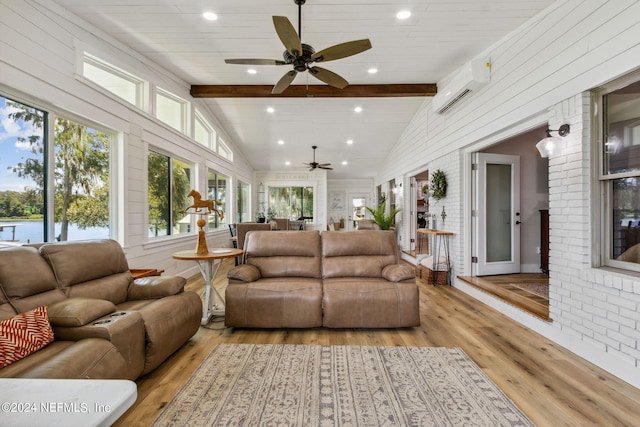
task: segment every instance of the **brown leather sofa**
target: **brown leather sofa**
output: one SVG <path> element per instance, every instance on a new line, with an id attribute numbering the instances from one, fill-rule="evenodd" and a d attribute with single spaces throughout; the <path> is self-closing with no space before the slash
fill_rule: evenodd
<path id="1" fill-rule="evenodd" d="M 0 320 L 7 319 L 45 304 L 54 335 L 54 341 L 32 354 L 0 369 L 0 377 L 61 378 L 119 378 L 134 379 L 155 369 L 198 331 L 202 314 L 202 303 L 196 292 L 184 291 L 185 279 L 180 277 L 158 276 L 132 279 L 124 252 L 119 244 L 111 239 L 46 244 L 36 247 L 26 246 L 0 248 Z"/>
<path id="2" fill-rule="evenodd" d="M 253 231 L 247 234 L 244 251 L 245 264 L 232 268 L 228 274 L 229 284 L 226 290 L 226 305 L 225 322 L 227 326 L 250 328 L 305 328 L 322 326 L 332 328 L 384 328 L 411 327 L 420 325 L 418 289 L 413 268 L 400 263 L 394 231 L 367 230 L 350 232 L 328 231 L 291 231 L 269 232 Z"/>

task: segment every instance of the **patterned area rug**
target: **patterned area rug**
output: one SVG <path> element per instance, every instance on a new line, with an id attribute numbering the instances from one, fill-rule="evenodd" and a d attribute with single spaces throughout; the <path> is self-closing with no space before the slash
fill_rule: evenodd
<path id="1" fill-rule="evenodd" d="M 443 426 L 530 426 L 534 425 L 460 348 L 282 345 L 219 344 L 208 356 L 154 422 L 153 426 Z"/>
<path id="2" fill-rule="evenodd" d="M 549 283 L 511 283 L 512 286 L 519 288 L 549 300 Z"/>

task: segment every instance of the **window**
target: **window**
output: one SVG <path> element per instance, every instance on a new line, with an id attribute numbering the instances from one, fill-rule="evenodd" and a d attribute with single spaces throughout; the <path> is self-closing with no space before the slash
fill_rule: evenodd
<path id="1" fill-rule="evenodd" d="M 109 148 L 111 144 L 111 136 L 68 119 L 57 117 L 55 123 L 55 132 L 54 155 L 56 163 L 54 181 L 55 186 L 54 201 L 55 223 L 55 237 L 59 242 L 84 238 L 109 238 Z M 73 224 L 78 232 L 84 229 L 85 233 L 74 235 Z"/>
<path id="2" fill-rule="evenodd" d="M 310 223 L 313 219 L 313 211 L 314 207 L 313 198 L 313 187 L 269 187 L 268 193 L 269 199 L 268 203 L 269 209 L 269 214 L 276 218 L 303 219 Z"/>
<path id="3" fill-rule="evenodd" d="M 602 258 L 603 264 L 640 271 L 640 226 L 640 75 L 636 75 L 634 80 L 629 78 L 613 83 L 596 94 L 597 111 L 602 112 L 600 121 L 597 125 L 597 136 L 596 140 L 600 141 L 601 162 L 600 181 L 602 188 L 603 199 L 602 226 L 603 254 Z"/>
<path id="4" fill-rule="evenodd" d="M 142 109 L 144 102 L 144 94 L 145 82 L 141 79 L 114 66 L 91 55 L 85 53 L 83 64 L 83 76 L 119 97 L 136 106 Z"/>
<path id="5" fill-rule="evenodd" d="M 188 163 L 154 151 L 149 151 L 148 156 L 148 223 L 149 227 L 148 234 L 150 238 L 169 235 L 177 235 L 191 232 L 192 219 L 190 214 L 182 213 L 189 205 L 188 194 L 191 188 L 191 175 L 193 167 Z"/>
<path id="6" fill-rule="evenodd" d="M 236 216 L 237 214 L 236 222 L 247 222 L 251 221 L 249 201 L 250 201 L 250 189 L 249 185 L 243 182 L 238 181 L 236 189 Z"/>
<path id="7" fill-rule="evenodd" d="M 180 132 L 185 133 L 185 131 L 187 120 L 187 115 L 186 115 L 188 103 L 184 100 L 162 89 L 157 88 L 156 97 L 156 117 L 163 122 L 167 124 Z"/>
<path id="8" fill-rule="evenodd" d="M 208 170 L 208 199 L 220 202 L 220 204 L 216 204 L 216 208 L 223 213 L 224 216 L 221 220 L 218 215 L 213 214 L 209 216 L 209 228 L 210 230 L 226 226 L 227 222 L 226 216 L 227 212 L 227 190 L 228 178 L 210 169 Z"/>
<path id="9" fill-rule="evenodd" d="M 223 140 L 219 138 L 218 140 L 217 149 L 217 153 L 224 158 L 230 161 L 233 161 L 233 157 L 232 152 L 230 149 Z"/>
<path id="10" fill-rule="evenodd" d="M 0 156 L 4 166 L 0 171 L 0 240 L 10 240 L 23 243 L 59 240 L 60 241 L 110 237 L 110 203 L 109 180 L 112 135 L 77 122 L 0 96 Z M 54 142 L 48 141 L 46 129 L 50 126 L 54 127 Z M 53 194 L 53 198 L 47 198 L 50 187 Z M 53 218 L 48 216 L 48 212 L 53 212 Z M 46 172 L 52 169 L 52 175 Z"/>
<path id="11" fill-rule="evenodd" d="M 208 122 L 196 108 L 195 112 L 194 127 L 194 139 L 199 143 L 204 146 L 213 150 L 215 150 L 216 133 L 213 129 Z"/>

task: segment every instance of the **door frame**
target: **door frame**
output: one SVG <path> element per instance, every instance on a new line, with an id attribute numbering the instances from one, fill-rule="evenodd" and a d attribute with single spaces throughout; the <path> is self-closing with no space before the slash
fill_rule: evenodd
<path id="1" fill-rule="evenodd" d="M 474 231 L 473 229 L 475 259 L 474 268 L 474 275 L 516 274 L 521 272 L 520 237 L 520 224 L 522 218 L 520 212 L 520 156 L 514 155 L 478 152 L 474 154 L 475 168 L 475 178 L 474 187 L 475 193 L 474 202 L 475 215 L 473 219 Z M 488 239 L 486 227 L 486 192 L 482 185 L 486 185 L 486 176 L 481 180 L 488 164 L 511 165 L 510 203 L 508 215 L 508 219 L 510 226 L 510 259 L 505 261 L 487 262 L 486 243 Z"/>

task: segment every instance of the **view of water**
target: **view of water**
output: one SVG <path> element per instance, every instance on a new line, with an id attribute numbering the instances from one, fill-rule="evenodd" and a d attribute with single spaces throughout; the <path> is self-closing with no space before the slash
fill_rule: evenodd
<path id="1" fill-rule="evenodd" d="M 35 243 L 44 241 L 44 230 L 42 221 L 23 221 L 17 220 L 15 221 L 0 221 L 0 241 L 7 241 L 16 240 L 22 243 Z M 68 240 L 79 240 L 99 238 L 109 238 L 109 228 L 94 227 L 81 230 L 75 225 L 69 224 Z M 56 235 L 59 234 L 61 224 L 58 223 L 55 225 Z"/>

